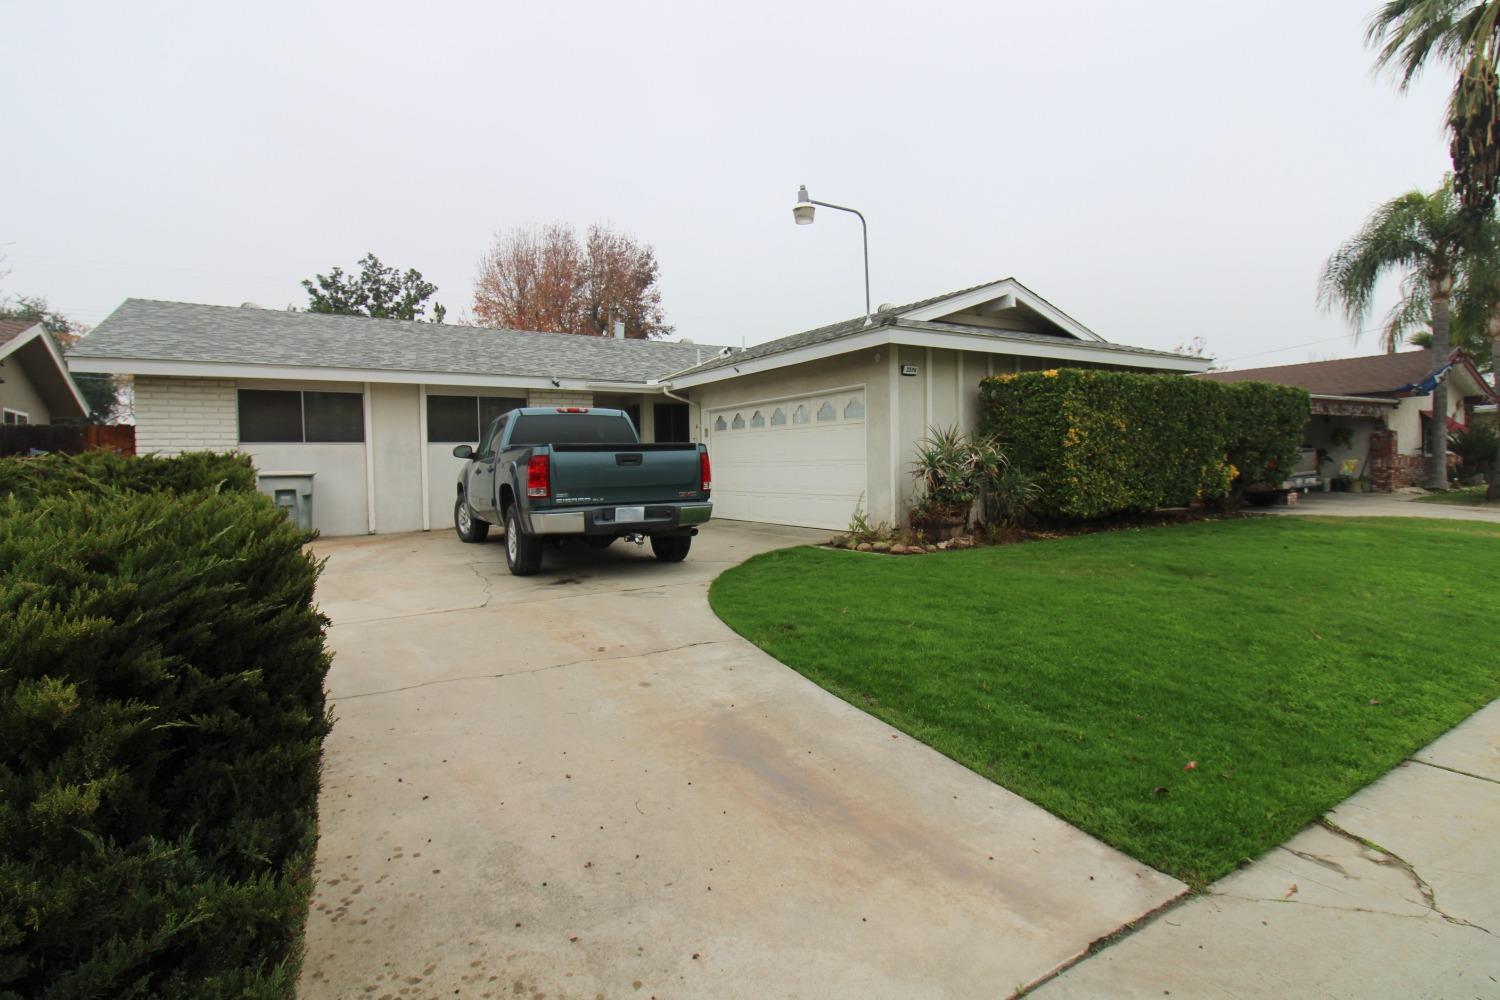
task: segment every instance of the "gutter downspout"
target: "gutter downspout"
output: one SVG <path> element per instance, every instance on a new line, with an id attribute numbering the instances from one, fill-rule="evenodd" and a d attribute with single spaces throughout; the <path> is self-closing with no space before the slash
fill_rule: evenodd
<path id="1" fill-rule="evenodd" d="M 667 386 L 662 386 L 662 392 L 667 397 L 680 402 L 688 406 L 690 414 L 694 405 L 692 401 L 684 397 L 677 395 Z M 695 432 L 692 436 L 695 441 L 699 440 L 700 435 Z M 698 422 L 694 420 L 693 422 L 695 430 Z"/>

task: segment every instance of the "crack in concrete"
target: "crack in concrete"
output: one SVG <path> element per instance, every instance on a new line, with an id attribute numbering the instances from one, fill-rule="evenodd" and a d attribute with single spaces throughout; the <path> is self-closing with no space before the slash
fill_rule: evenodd
<path id="1" fill-rule="evenodd" d="M 1294 898 L 1251 897 L 1219 892 L 1211 892 L 1212 897 L 1251 903 L 1281 904 L 1308 907 L 1339 912 L 1366 913 L 1403 919 L 1428 920 L 1440 914 L 1433 911 L 1426 913 L 1401 913 L 1396 911 L 1351 905 L 1347 906 L 1313 902 Z M 1484 928 L 1461 922 L 1461 924 L 1483 930 Z"/>
<path id="2" fill-rule="evenodd" d="M 479 674 L 437 679 L 400 687 L 345 695 L 329 694 L 328 701 L 333 702 L 357 699 L 404 692 L 429 687 L 469 681 L 495 679 L 533 674 L 591 663 L 602 663 L 616 660 L 641 658 L 668 653 L 690 648 L 718 644 L 732 640 L 701 640 L 665 648 L 608 656 L 592 657 L 523 670 L 495 673 Z"/>
<path id="3" fill-rule="evenodd" d="M 1492 778 L 1418 758 L 1409 758 L 1410 762 L 1419 764 L 1459 775 L 1494 784 L 1500 784 L 1500 779 Z"/>
<path id="4" fill-rule="evenodd" d="M 1007 996 L 1005 1000 L 1019 1000 L 1103 951 L 1136 934 L 1199 894 L 1190 888 L 1185 887 L 1182 892 L 1117 928 L 1113 931 L 1090 942 L 1081 952 L 1059 964 L 1050 971 L 1028 983 L 1020 984 Z"/>
<path id="5" fill-rule="evenodd" d="M 1337 862 L 1319 855 L 1295 849 L 1281 844 L 1281 849 L 1297 857 L 1309 862 L 1329 869 L 1347 878 L 1353 878 L 1345 868 Z"/>
<path id="6" fill-rule="evenodd" d="M 1490 929 L 1447 913 L 1438 905 L 1433 887 L 1420 875 L 1412 864 L 1388 849 L 1366 838 L 1360 836 L 1340 826 L 1324 815 L 1320 820 L 1321 825 L 1329 831 L 1382 855 L 1389 860 L 1375 863 L 1395 865 L 1407 873 L 1412 880 L 1430 910 L 1451 924 L 1473 928 L 1494 936 Z"/>

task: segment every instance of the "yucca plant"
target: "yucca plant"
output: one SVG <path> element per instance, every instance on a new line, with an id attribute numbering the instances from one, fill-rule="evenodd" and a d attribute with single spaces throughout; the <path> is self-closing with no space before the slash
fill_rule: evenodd
<path id="1" fill-rule="evenodd" d="M 921 494 L 912 512 L 912 521 L 925 520 L 967 521 L 968 513 L 979 493 L 979 476 L 982 458 L 967 435 L 956 426 L 929 428 L 927 435 L 919 442 L 913 464 L 913 475 Z"/>

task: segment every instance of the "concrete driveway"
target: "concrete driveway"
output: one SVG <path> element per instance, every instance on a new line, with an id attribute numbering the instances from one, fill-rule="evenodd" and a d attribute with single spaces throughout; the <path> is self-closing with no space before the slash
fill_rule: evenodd
<path id="1" fill-rule="evenodd" d="M 542 575 L 524 580 L 507 575 L 499 543 L 464 546 L 449 532 L 322 541 L 316 549 L 330 561 L 319 591 L 336 657 L 328 682 L 337 722 L 327 744 L 317 875 L 302 984 L 305 997 L 998 997 L 1044 977 L 1129 922 L 1177 897 L 1185 887 L 1115 851 L 824 692 L 733 634 L 706 606 L 707 583 L 719 572 L 758 552 L 821 539 L 827 534 L 716 521 L 704 530 L 687 562 L 669 567 L 623 542 L 602 555 L 578 548 L 550 555 Z"/>

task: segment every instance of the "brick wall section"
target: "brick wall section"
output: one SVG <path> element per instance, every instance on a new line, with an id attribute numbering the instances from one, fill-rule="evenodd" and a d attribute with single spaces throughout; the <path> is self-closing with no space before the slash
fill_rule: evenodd
<path id="1" fill-rule="evenodd" d="M 1407 455 L 1397 453 L 1397 434 L 1390 430 L 1372 432 L 1370 448 L 1371 487 L 1373 492 L 1390 492 L 1398 488 L 1421 486 L 1426 484 L 1426 458 L 1421 455 Z M 1450 452 L 1447 456 L 1447 464 L 1451 478 L 1459 462 L 1458 456 Z"/>
<path id="2" fill-rule="evenodd" d="M 551 390 L 531 390 L 528 395 L 528 406 L 593 406 L 593 400 L 592 393 L 586 392 Z"/>
<path id="3" fill-rule="evenodd" d="M 187 451 L 230 451 L 238 446 L 237 406 L 234 380 L 153 376 L 136 376 L 134 380 L 134 402 L 137 452 L 173 455 Z"/>

